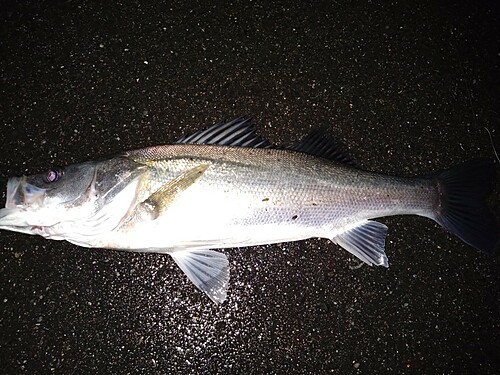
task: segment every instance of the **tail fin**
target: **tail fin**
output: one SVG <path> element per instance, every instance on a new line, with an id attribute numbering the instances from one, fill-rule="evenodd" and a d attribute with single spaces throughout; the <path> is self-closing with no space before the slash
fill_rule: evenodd
<path id="1" fill-rule="evenodd" d="M 437 180 L 440 193 L 440 202 L 434 220 L 466 243 L 486 253 L 493 253 L 499 242 L 499 229 L 494 216 L 488 209 L 484 201 L 493 189 L 495 180 L 495 167 L 493 161 L 488 159 L 476 159 L 440 172 L 434 176 Z"/>

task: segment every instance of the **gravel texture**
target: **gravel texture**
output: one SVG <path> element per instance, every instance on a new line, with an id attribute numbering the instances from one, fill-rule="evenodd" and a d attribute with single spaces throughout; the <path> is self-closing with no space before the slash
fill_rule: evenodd
<path id="1" fill-rule="evenodd" d="M 8 176 L 39 173 L 52 165 L 67 165 L 130 149 L 170 142 L 222 118 L 252 115 L 262 135 L 279 145 L 289 144 L 320 125 L 349 146 L 361 167 L 394 175 L 418 175 L 478 156 L 495 157 L 486 127 L 500 149 L 500 7 L 489 1 L 377 1 L 273 2 L 139 1 L 109 2 L 69 1 L 3 1 L 0 10 L 0 122 L 2 138 L 1 185 Z M 67 243 L 3 231 L 0 235 L 0 372 L 4 374 L 306 374 L 468 374 L 497 374 L 500 367 L 500 258 L 479 253 L 426 219 L 411 217 L 383 218 L 389 229 L 387 248 L 391 268 L 357 267 L 359 262 L 334 244 L 322 239 L 225 251 L 231 262 L 231 281 L 228 300 L 218 307 L 196 290 L 168 256 L 82 248 Z M 498 187 L 489 202 L 498 216 L 500 201 Z"/>

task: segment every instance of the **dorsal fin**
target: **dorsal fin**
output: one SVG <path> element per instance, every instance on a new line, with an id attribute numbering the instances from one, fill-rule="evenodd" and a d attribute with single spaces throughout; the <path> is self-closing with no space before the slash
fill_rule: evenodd
<path id="1" fill-rule="evenodd" d="M 233 146 L 243 147 L 264 148 L 272 147 L 271 143 L 257 135 L 251 118 L 243 116 L 228 122 L 221 121 L 208 128 L 200 130 L 191 135 L 184 136 L 175 143 L 181 144 L 201 144 L 210 145 Z"/>
<path id="2" fill-rule="evenodd" d="M 342 163 L 352 166 L 356 166 L 356 165 L 352 157 L 348 152 L 345 146 L 340 142 L 334 139 L 327 134 L 325 130 L 321 129 L 315 129 L 310 133 L 292 146 L 289 149 L 300 152 Z"/>

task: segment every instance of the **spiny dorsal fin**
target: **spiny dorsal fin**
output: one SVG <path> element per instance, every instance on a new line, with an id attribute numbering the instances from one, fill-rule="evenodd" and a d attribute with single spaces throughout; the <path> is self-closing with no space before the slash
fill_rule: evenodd
<path id="1" fill-rule="evenodd" d="M 307 154 L 324 158 L 352 166 L 356 166 L 356 165 L 352 157 L 348 152 L 345 146 L 340 142 L 331 137 L 322 129 L 315 129 L 310 133 L 292 146 L 289 149 Z"/>
<path id="2" fill-rule="evenodd" d="M 243 116 L 228 122 L 221 121 L 206 129 L 200 130 L 191 135 L 185 136 L 178 140 L 176 143 L 181 144 L 201 144 L 210 145 L 233 146 L 243 147 L 264 148 L 272 147 L 271 143 L 257 135 L 251 118 Z"/>

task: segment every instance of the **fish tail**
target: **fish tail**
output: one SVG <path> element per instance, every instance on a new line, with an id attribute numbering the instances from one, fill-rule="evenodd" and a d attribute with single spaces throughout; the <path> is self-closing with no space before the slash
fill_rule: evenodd
<path id="1" fill-rule="evenodd" d="M 493 189 L 496 177 L 494 161 L 487 159 L 476 159 L 458 165 L 446 170 L 436 173 L 434 177 L 437 181 L 439 192 L 439 200 L 437 208 L 434 213 L 434 220 L 466 243 L 486 253 L 493 253 L 498 245 L 499 241 L 499 229 L 495 218 L 486 205 L 485 200 Z"/>

